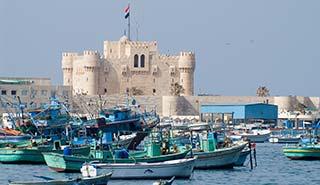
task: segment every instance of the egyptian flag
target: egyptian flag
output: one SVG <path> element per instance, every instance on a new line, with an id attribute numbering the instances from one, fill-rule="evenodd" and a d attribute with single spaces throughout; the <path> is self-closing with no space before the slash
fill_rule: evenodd
<path id="1" fill-rule="evenodd" d="M 130 5 L 129 5 L 125 8 L 124 12 L 125 10 L 125 19 L 127 19 L 129 17 L 130 13 Z"/>

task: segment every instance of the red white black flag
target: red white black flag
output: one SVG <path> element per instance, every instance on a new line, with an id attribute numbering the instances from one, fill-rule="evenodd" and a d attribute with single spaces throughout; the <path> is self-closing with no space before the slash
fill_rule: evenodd
<path id="1" fill-rule="evenodd" d="M 130 5 L 129 5 L 125 8 L 124 12 L 125 10 L 125 19 L 127 19 L 130 15 Z"/>

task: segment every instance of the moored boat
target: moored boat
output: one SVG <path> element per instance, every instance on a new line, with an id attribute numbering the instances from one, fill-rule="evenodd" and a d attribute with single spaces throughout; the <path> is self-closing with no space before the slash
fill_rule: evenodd
<path id="1" fill-rule="evenodd" d="M 112 171 L 113 174 L 111 178 L 114 179 L 150 179 L 171 178 L 173 175 L 177 178 L 189 178 L 192 174 L 194 167 L 196 158 L 183 159 L 173 160 L 163 162 L 155 163 L 144 163 L 146 162 L 138 163 L 119 163 L 107 164 L 109 163 L 84 164 L 83 168 L 87 168 L 86 165 L 90 165 L 97 169 L 97 175 Z"/>
<path id="2" fill-rule="evenodd" d="M 270 136 L 269 141 L 271 143 L 282 143 L 295 144 L 299 143 L 300 139 L 300 137 L 298 136 L 295 137 L 291 136 Z"/>
<path id="3" fill-rule="evenodd" d="M 283 152 L 285 156 L 291 159 L 296 160 L 319 160 L 320 158 L 320 145 L 312 144 L 309 144 L 300 146 L 299 145 L 295 146 L 286 146 L 283 148 Z"/>
<path id="4" fill-rule="evenodd" d="M 112 174 L 112 172 L 109 172 L 109 173 L 98 176 L 92 177 L 83 177 L 72 179 L 54 180 L 55 179 L 43 181 L 20 181 L 11 181 L 10 180 L 9 185 L 106 185 L 108 182 Z"/>
<path id="5" fill-rule="evenodd" d="M 193 155 L 197 156 L 197 159 L 195 163 L 195 168 L 198 169 L 203 169 L 224 168 L 232 168 L 239 157 L 241 152 L 245 147 L 247 143 L 238 143 L 232 146 L 219 149 L 215 149 L 214 151 L 208 151 L 204 152 L 198 151 L 193 151 Z"/>
<path id="6" fill-rule="evenodd" d="M 268 141 L 271 132 L 268 130 L 252 130 L 252 131 L 248 133 L 244 133 L 240 134 L 242 138 L 248 140 L 252 142 L 258 143 L 262 143 Z"/>
<path id="7" fill-rule="evenodd" d="M 131 153 L 129 152 L 130 157 L 124 158 L 118 158 L 112 157 L 112 154 L 108 151 L 93 151 L 95 157 L 91 157 L 76 155 L 66 155 L 55 153 L 43 153 L 44 158 L 46 163 L 48 167 L 58 172 L 79 172 L 82 164 L 86 162 L 97 161 L 105 163 L 125 163 L 146 162 L 153 163 L 157 162 L 161 162 L 169 160 L 182 159 L 187 155 L 189 151 L 156 156 L 148 156 L 146 152 L 141 152 Z"/>
<path id="8" fill-rule="evenodd" d="M 51 146 L 43 146 L 31 147 L 11 148 L 7 147 L 3 148 L 0 148 L 0 162 L 5 163 L 45 163 L 44 156 L 43 158 L 42 152 L 49 152 L 62 153 L 65 151 L 62 149 L 54 148 L 54 147 L 50 145 Z M 70 153 L 75 154 L 88 155 L 90 151 L 90 146 L 83 146 L 79 147 L 72 147 Z"/>

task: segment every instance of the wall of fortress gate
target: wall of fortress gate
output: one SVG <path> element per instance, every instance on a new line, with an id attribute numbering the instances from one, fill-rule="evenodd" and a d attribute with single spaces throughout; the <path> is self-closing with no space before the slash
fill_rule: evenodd
<path id="1" fill-rule="evenodd" d="M 162 116 L 195 116 L 199 115 L 199 107 L 203 104 L 236 104 L 259 103 L 268 103 L 278 105 L 279 113 L 289 111 L 293 111 L 296 109 L 296 105 L 300 103 L 311 109 L 319 109 L 320 105 L 320 98 L 318 97 L 285 96 L 268 97 L 246 96 L 141 96 L 129 97 L 122 95 L 113 95 L 109 96 L 101 96 L 99 99 L 99 96 L 83 96 L 81 100 L 75 96 L 74 102 L 78 104 L 84 103 L 93 110 L 97 109 L 99 102 L 105 107 L 110 107 L 121 104 L 131 104 L 132 100 L 135 99 L 137 103 L 141 106 L 141 110 L 152 111 L 150 110 L 155 110 Z"/>

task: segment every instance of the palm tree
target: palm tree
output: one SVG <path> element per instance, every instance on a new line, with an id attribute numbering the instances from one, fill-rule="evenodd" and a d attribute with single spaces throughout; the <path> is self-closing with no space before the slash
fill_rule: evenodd
<path id="1" fill-rule="evenodd" d="M 256 95 L 259 97 L 265 97 L 270 96 L 270 94 L 269 89 L 265 86 L 259 86 L 259 87 L 256 92 Z"/>
<path id="2" fill-rule="evenodd" d="M 184 88 L 180 84 L 176 82 L 177 83 L 172 83 L 171 86 L 170 91 L 171 95 L 176 96 L 180 96 L 183 92 L 184 94 Z"/>

